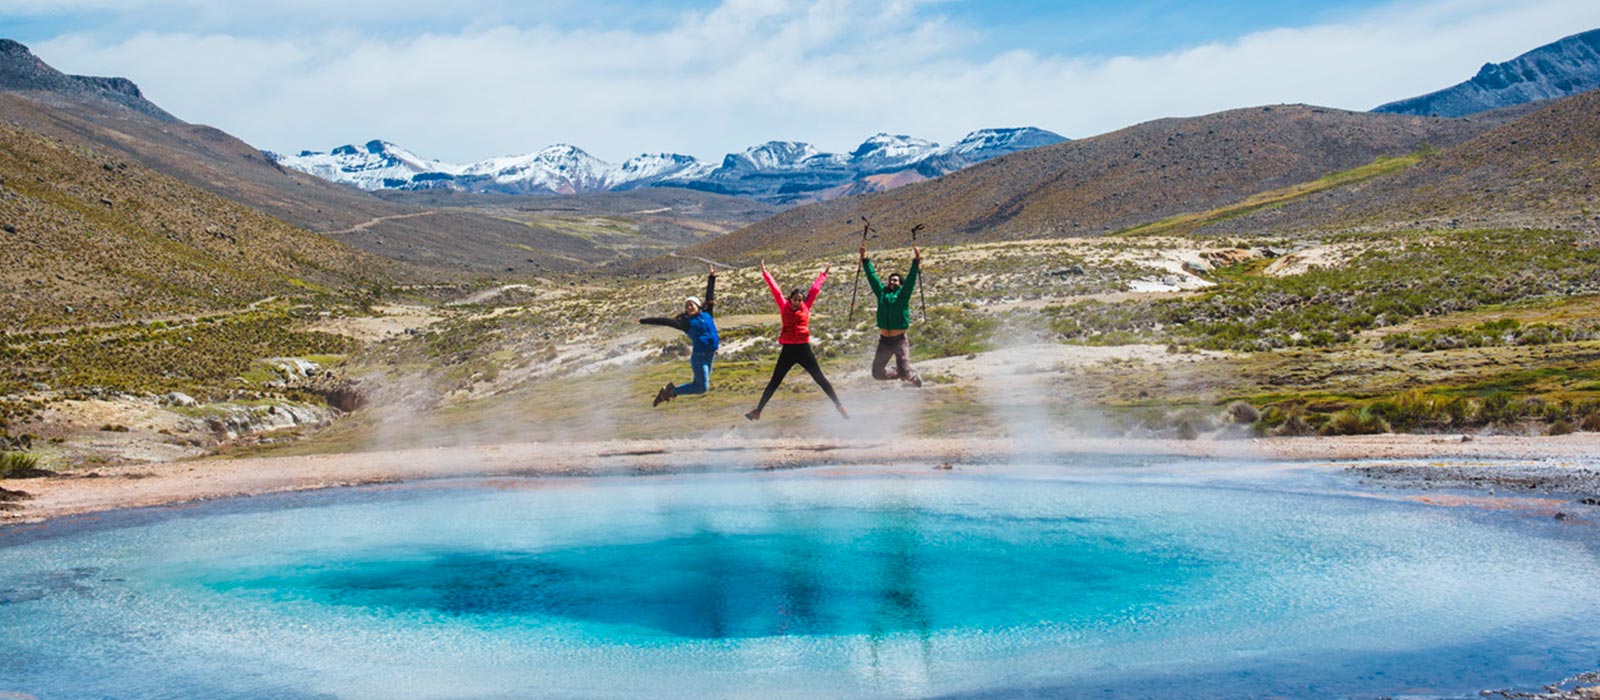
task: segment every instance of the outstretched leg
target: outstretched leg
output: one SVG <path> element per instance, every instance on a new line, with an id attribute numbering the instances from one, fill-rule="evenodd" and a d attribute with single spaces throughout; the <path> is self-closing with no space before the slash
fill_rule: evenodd
<path id="1" fill-rule="evenodd" d="M 790 348 L 805 348 L 809 355 L 809 347 L 800 345 L 783 345 L 768 384 L 764 390 L 756 409 L 745 416 L 752 420 L 759 419 L 760 414 L 784 379 L 789 370 L 796 362 L 797 353 Z"/>
<path id="2" fill-rule="evenodd" d="M 804 346 L 797 346 L 805 348 L 802 356 L 796 358 L 796 362 L 802 366 L 831 400 L 842 415 L 849 417 L 837 396 L 831 384 L 824 375 L 816 358 L 809 345 Z"/>

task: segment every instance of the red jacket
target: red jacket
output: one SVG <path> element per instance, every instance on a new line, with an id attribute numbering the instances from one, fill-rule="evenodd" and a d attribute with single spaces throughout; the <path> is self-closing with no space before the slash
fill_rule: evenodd
<path id="1" fill-rule="evenodd" d="M 810 340 L 808 324 L 810 311 L 827 277 L 826 270 L 817 276 L 803 302 L 798 306 L 791 305 L 769 272 L 763 271 L 763 277 L 769 288 L 779 309 L 782 325 L 779 341 L 781 345 L 800 345 L 809 344 Z"/>

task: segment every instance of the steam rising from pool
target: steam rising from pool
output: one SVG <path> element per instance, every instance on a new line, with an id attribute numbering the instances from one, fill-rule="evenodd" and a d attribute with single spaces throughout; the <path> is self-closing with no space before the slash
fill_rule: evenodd
<path id="1" fill-rule="evenodd" d="M 802 472 L 759 476 L 696 476 L 440 484 L 272 499 L 16 542 L 0 544 L 0 690 L 49 697 L 155 698 L 892 697 L 968 694 L 1000 696 L 1045 688 L 1053 695 L 1138 689 L 1141 694 L 1248 696 L 1318 689 L 1376 695 L 1428 687 L 1451 693 L 1550 680 L 1600 661 L 1600 584 L 1569 572 L 1598 570 L 1587 547 L 1446 509 L 1240 486 L 1069 479 L 1065 470 L 968 477 L 947 473 Z M 1172 674 L 1187 684 L 1148 683 Z"/>

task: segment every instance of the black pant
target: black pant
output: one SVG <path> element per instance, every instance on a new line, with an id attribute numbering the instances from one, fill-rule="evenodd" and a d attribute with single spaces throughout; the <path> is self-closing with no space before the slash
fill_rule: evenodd
<path id="1" fill-rule="evenodd" d="M 781 384 L 791 367 L 797 364 L 804 368 L 832 401 L 837 406 L 840 402 L 831 385 L 824 375 L 809 344 L 783 344 L 772 375 L 755 410 L 761 411 Z"/>

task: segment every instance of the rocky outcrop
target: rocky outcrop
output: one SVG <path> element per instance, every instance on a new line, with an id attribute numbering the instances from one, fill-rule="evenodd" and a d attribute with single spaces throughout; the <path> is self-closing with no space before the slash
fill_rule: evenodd
<path id="1" fill-rule="evenodd" d="M 32 54 L 25 45 L 9 39 L 0 39 L 0 89 L 23 91 L 43 91 L 83 97 L 94 97 L 118 104 L 163 121 L 178 122 L 176 118 L 145 99 L 137 85 L 126 78 L 67 75 L 53 68 Z"/>
<path id="2" fill-rule="evenodd" d="M 219 440 L 233 440 L 257 434 L 292 428 L 309 427 L 321 428 L 331 424 L 340 412 L 329 408 L 280 403 L 267 405 L 218 404 L 208 407 L 214 414 L 201 419 L 208 430 Z"/>
<path id="3" fill-rule="evenodd" d="M 319 396 L 331 407 L 346 413 L 362 408 L 367 404 L 368 397 L 359 380 L 350 379 L 325 369 L 316 363 L 300 358 L 272 358 L 265 361 L 281 378 L 268 383 L 269 388 L 299 390 Z"/>
<path id="4" fill-rule="evenodd" d="M 1379 106 L 1372 111 L 1427 116 L 1458 117 L 1489 110 L 1569 96 L 1600 88 L 1600 28 L 1568 37 L 1533 50 L 1504 63 L 1486 64 L 1473 79 L 1436 92 Z"/>

